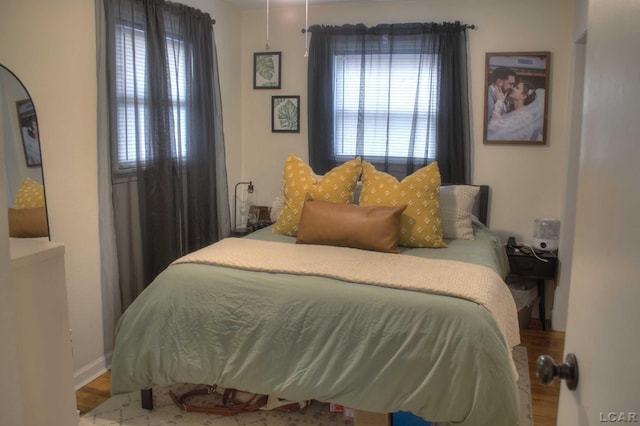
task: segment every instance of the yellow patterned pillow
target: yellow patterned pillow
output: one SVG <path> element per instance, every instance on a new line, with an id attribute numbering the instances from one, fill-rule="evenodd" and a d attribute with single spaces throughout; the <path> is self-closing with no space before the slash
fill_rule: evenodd
<path id="1" fill-rule="evenodd" d="M 435 248 L 448 247 L 444 241 L 440 215 L 440 199 L 439 190 L 441 179 L 437 163 L 435 162 L 418 170 L 400 182 L 394 177 L 386 173 L 377 171 L 373 165 L 365 161 L 363 165 L 363 173 L 362 177 L 363 185 L 362 193 L 360 197 L 360 206 L 388 206 L 395 207 L 405 204 L 408 206 L 401 217 L 400 234 L 398 245 L 409 247 L 430 247 Z"/>
<path id="2" fill-rule="evenodd" d="M 32 208 L 45 207 L 44 190 L 43 186 L 37 182 L 29 178 L 25 178 L 20 187 L 16 195 L 14 206 L 14 208 L 19 209 Z"/>
<path id="3" fill-rule="evenodd" d="M 290 154 L 285 164 L 283 180 L 283 189 L 285 200 L 284 208 L 273 228 L 273 233 L 296 236 L 299 229 L 300 219 L 307 192 L 312 195 L 313 199 L 346 204 L 351 202 L 353 193 L 362 170 L 360 157 L 334 168 L 323 176 L 317 177 L 311 167 L 295 155 Z"/>

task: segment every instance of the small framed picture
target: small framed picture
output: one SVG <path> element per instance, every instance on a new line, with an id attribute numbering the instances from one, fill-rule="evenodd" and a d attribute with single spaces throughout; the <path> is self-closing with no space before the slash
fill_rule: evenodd
<path id="1" fill-rule="evenodd" d="M 485 144 L 545 145 L 547 140 L 547 124 L 549 89 L 550 52 L 503 52 L 501 53 L 486 53 L 485 80 L 485 96 L 483 138 Z"/>
<path id="2" fill-rule="evenodd" d="M 300 131 L 299 121 L 300 117 L 300 96 L 272 96 L 272 132 L 278 132 L 299 133 Z"/>
<path id="3" fill-rule="evenodd" d="M 256 52 L 254 55 L 254 89 L 281 89 L 281 52 Z"/>
<path id="4" fill-rule="evenodd" d="M 41 155 L 37 119 L 32 101 L 28 99 L 16 101 L 16 103 L 18 118 L 22 139 L 26 162 L 27 167 L 37 167 L 41 166 Z"/>

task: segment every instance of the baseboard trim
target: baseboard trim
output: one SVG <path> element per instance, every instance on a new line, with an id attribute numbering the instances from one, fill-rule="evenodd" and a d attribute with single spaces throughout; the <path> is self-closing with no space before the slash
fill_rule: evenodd
<path id="1" fill-rule="evenodd" d="M 106 372 L 110 368 L 112 353 L 109 353 L 82 367 L 74 372 L 74 383 L 76 391 L 100 376 Z"/>

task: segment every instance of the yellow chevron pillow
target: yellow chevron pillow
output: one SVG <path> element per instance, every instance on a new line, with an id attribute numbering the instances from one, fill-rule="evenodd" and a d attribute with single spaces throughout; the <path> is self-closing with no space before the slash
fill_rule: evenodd
<path id="1" fill-rule="evenodd" d="M 16 200 L 15 198 L 14 208 L 17 209 L 34 208 L 45 207 L 44 186 L 29 178 L 25 178 L 16 194 Z"/>
<path id="2" fill-rule="evenodd" d="M 406 203 L 407 207 L 401 218 L 400 233 L 398 245 L 409 247 L 426 247 L 437 248 L 448 247 L 443 240 L 443 233 L 440 216 L 440 197 L 439 190 L 441 179 L 437 162 L 431 164 L 418 170 L 400 182 L 394 177 L 386 173 L 377 171 L 373 165 L 365 161 L 363 165 L 363 186 L 360 198 L 360 206 L 385 206 L 396 207 Z"/>
<path id="3" fill-rule="evenodd" d="M 295 155 L 290 154 L 285 164 L 283 180 L 283 190 L 285 201 L 284 208 L 273 228 L 273 233 L 296 236 L 299 229 L 300 219 L 307 192 L 312 195 L 313 199 L 346 204 L 351 202 L 353 193 L 362 170 L 361 159 L 359 157 L 334 168 L 323 176 L 317 177 L 312 168 Z"/>

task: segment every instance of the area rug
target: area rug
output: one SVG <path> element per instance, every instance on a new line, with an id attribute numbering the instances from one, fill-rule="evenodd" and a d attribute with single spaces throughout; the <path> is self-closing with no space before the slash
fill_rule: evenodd
<path id="1" fill-rule="evenodd" d="M 166 425 L 185 426 L 296 426 L 300 425 L 319 426 L 342 426 L 351 422 L 345 420 L 343 414 L 330 412 L 328 404 L 315 401 L 305 409 L 299 412 L 283 413 L 268 411 L 260 411 L 227 417 L 193 412 L 183 413 L 174 403 L 167 392 L 172 389 L 177 395 L 195 389 L 195 385 L 179 384 L 164 388 L 154 389 L 154 411 L 149 411 L 141 408 L 139 391 L 114 396 L 101 405 L 80 418 L 79 426 L 99 425 L 104 426 L 162 426 Z M 521 414 L 518 426 L 533 426 L 531 410 L 531 398 L 526 347 L 519 346 L 513 349 L 513 356 L 519 375 L 518 387 L 519 385 L 521 404 Z M 204 404 L 221 403 L 208 396 L 204 400 L 192 399 L 193 403 Z M 437 426 L 445 426 L 441 422 Z"/>

